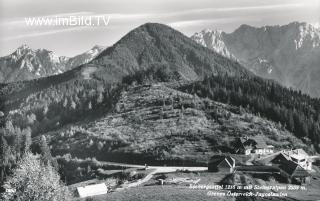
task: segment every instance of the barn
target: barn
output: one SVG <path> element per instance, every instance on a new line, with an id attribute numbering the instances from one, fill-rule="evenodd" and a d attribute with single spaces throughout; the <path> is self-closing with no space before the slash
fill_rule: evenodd
<path id="1" fill-rule="evenodd" d="M 211 172 L 218 172 L 227 173 L 231 173 L 234 171 L 235 165 L 235 159 L 229 156 L 219 155 L 218 155 L 211 157 L 211 158 L 208 164 L 208 171 Z"/>

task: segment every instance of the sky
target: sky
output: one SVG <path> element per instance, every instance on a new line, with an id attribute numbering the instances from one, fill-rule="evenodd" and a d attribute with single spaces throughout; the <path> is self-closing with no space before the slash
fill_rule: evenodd
<path id="1" fill-rule="evenodd" d="M 138 26 L 147 22 L 154 22 L 166 24 L 176 29 L 189 36 L 206 28 L 222 30 L 226 32 L 232 32 L 242 24 L 247 24 L 253 26 L 259 27 L 267 25 L 280 25 L 287 24 L 294 21 L 307 22 L 319 27 L 320 19 L 320 0 L 218 0 L 131 0 L 0 0 L 0 57 L 11 53 L 18 47 L 25 44 L 34 49 L 44 48 L 53 51 L 60 56 L 73 56 L 79 54 L 88 50 L 95 45 L 110 46 L 116 42 L 128 32 Z M 95 16 L 101 16 L 100 25 L 88 26 L 79 24 L 75 25 L 43 26 L 27 25 L 26 19 L 47 19 L 64 18 L 68 19 L 70 16 L 87 18 L 92 17 L 94 22 L 97 23 Z M 102 21 L 102 16 L 105 21 Z"/>

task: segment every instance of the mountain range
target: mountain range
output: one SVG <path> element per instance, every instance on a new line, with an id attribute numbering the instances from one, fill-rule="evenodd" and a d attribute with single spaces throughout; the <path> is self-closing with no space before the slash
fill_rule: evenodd
<path id="1" fill-rule="evenodd" d="M 29 80 L 52 75 L 59 74 L 90 61 L 102 51 L 105 48 L 101 46 L 95 46 L 88 51 L 73 57 L 58 56 L 52 51 L 44 49 L 40 49 L 34 50 L 26 45 L 23 45 L 18 48 L 11 54 L 7 56 L 0 58 L 0 82 L 5 83 L 25 80 Z"/>
<path id="2" fill-rule="evenodd" d="M 220 30 L 214 30 L 206 29 L 191 36 L 193 40 L 221 55 L 241 64 L 250 71 L 261 77 L 274 80 L 286 87 L 301 91 L 314 97 L 320 97 L 320 82 L 318 78 L 320 74 L 320 30 L 307 23 L 294 22 L 287 25 L 279 26 L 266 26 L 258 28 L 247 25 L 242 25 L 232 33 L 227 33 Z M 180 75 L 186 79 L 197 79 L 200 72 L 204 75 L 208 71 L 201 69 L 190 69 L 197 61 L 197 55 L 190 56 L 193 52 L 188 52 L 183 49 L 175 50 L 170 47 L 170 51 L 181 51 L 172 53 L 176 56 L 181 55 L 189 59 L 189 61 L 183 61 L 183 58 L 167 58 L 165 51 L 157 41 L 152 37 L 152 33 L 145 28 L 137 40 L 142 40 L 147 39 L 147 45 L 151 48 L 160 50 L 152 51 L 151 55 L 142 48 L 145 44 L 135 43 L 126 39 L 134 35 L 134 31 L 129 34 L 120 41 L 127 44 L 125 45 L 118 43 L 112 49 L 113 53 L 109 54 L 105 57 L 98 60 L 93 61 L 94 65 L 101 63 L 111 66 L 110 79 L 118 79 L 124 75 L 127 75 L 136 70 L 147 69 L 145 62 L 149 65 L 150 61 L 145 61 L 145 58 L 151 58 L 152 65 L 167 65 L 173 62 L 170 68 L 177 70 L 177 66 L 183 66 L 184 72 Z M 0 82 L 4 83 L 34 79 L 59 74 L 90 62 L 106 48 L 98 45 L 88 51 L 74 57 L 57 56 L 54 52 L 44 49 L 33 50 L 26 45 L 22 45 L 16 51 L 9 55 L 0 58 Z M 207 61 L 209 67 L 213 63 L 210 57 Z M 104 62 L 107 60 L 116 60 L 118 61 Z M 158 56 L 163 53 L 162 58 Z M 121 68 L 127 66 L 125 70 Z M 110 57 L 119 57 L 114 59 Z M 165 42 L 173 42 L 169 40 Z"/>
<path id="3" fill-rule="evenodd" d="M 232 33 L 228 33 L 221 31 L 206 29 L 200 32 L 194 34 L 191 38 L 200 44 L 214 50 L 227 57 L 235 60 L 239 62 L 245 67 L 257 75 L 265 78 L 274 80 L 287 87 L 299 90 L 314 97 L 320 97 L 320 80 L 318 79 L 320 75 L 320 30 L 310 24 L 306 23 L 293 22 L 289 24 L 281 26 L 266 26 L 258 28 L 247 25 L 242 25 Z"/>

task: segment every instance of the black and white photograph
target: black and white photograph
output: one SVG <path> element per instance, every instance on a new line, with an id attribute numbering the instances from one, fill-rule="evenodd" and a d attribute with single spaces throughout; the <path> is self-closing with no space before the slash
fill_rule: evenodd
<path id="1" fill-rule="evenodd" d="M 320 201 L 320 0 L 79 0 L 0 0 L 0 201 Z"/>

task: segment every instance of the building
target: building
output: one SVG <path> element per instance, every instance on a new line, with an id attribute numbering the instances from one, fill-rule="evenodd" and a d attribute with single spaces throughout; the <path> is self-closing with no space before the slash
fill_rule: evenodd
<path id="1" fill-rule="evenodd" d="M 310 174 L 302 167 L 298 164 L 290 160 L 286 161 L 279 165 L 280 170 L 281 169 L 283 174 L 288 178 L 288 182 L 290 183 L 303 184 L 307 183 L 308 185 L 310 182 Z"/>
<path id="2" fill-rule="evenodd" d="M 265 159 L 264 163 L 266 163 L 266 161 L 270 164 L 281 164 L 287 161 L 291 161 L 299 165 L 305 170 L 309 171 L 312 170 L 312 164 L 315 158 L 318 158 L 315 156 L 310 156 L 302 149 L 297 149 L 293 150 L 284 150 L 275 154 L 274 156 Z"/>
<path id="3" fill-rule="evenodd" d="M 235 165 L 235 159 L 229 156 L 217 155 L 211 158 L 208 164 L 208 171 L 211 172 L 218 172 L 227 173 L 231 173 L 234 171 Z"/>
<path id="4" fill-rule="evenodd" d="M 276 153 L 269 155 L 258 160 L 257 161 L 262 164 L 269 165 L 278 164 L 282 164 L 288 161 L 291 161 L 301 166 L 304 170 L 311 171 L 312 169 L 312 165 L 317 156 L 310 156 L 302 149 L 296 149 L 294 150 L 286 150 L 280 151 Z"/>
<path id="5" fill-rule="evenodd" d="M 271 145 L 267 145 L 262 135 L 258 135 L 250 138 L 246 137 L 241 137 L 236 139 L 235 148 L 235 152 L 238 154 L 243 154 L 247 155 L 254 154 L 265 155 L 274 153 L 274 147 Z"/>
<path id="6" fill-rule="evenodd" d="M 294 149 L 296 150 L 284 151 L 283 154 L 287 157 L 288 157 L 295 163 L 301 166 L 303 169 L 308 170 L 312 170 L 312 168 L 313 158 L 308 155 L 303 149 Z"/>
<path id="7" fill-rule="evenodd" d="M 89 186 L 81 187 L 77 187 L 77 191 L 81 199 L 82 198 L 83 198 L 91 196 L 100 195 L 108 193 L 108 188 L 105 183 L 100 183 L 102 184 L 87 185 Z"/>

